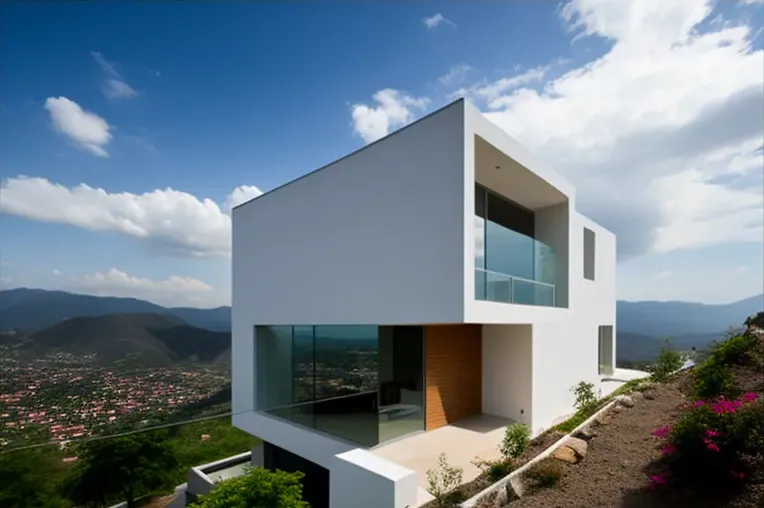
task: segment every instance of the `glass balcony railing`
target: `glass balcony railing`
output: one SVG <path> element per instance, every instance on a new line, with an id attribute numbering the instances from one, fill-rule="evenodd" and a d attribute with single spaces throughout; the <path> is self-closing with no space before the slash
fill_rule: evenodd
<path id="1" fill-rule="evenodd" d="M 367 446 L 376 446 L 379 442 L 379 412 L 377 408 L 377 390 L 362 393 L 337 397 L 311 402 L 299 403 L 267 410 L 266 413 L 352 442 Z"/>
<path id="2" fill-rule="evenodd" d="M 475 268 L 475 298 L 479 300 L 541 306 L 555 307 L 555 288 L 553 284 L 508 275 L 479 268 Z"/>

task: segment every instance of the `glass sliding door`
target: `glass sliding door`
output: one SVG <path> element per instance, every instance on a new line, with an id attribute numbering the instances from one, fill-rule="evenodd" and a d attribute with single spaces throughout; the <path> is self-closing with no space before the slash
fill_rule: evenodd
<path id="1" fill-rule="evenodd" d="M 379 438 L 381 443 L 425 429 L 424 364 L 424 329 L 419 326 L 390 326 L 380 328 L 379 339 Z"/>

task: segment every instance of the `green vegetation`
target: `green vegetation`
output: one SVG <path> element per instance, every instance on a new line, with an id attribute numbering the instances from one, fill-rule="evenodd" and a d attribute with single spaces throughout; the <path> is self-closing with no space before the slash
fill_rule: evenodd
<path id="1" fill-rule="evenodd" d="M 78 505 L 98 507 L 126 500 L 128 508 L 135 508 L 136 498 L 150 493 L 168 483 L 170 473 L 178 464 L 172 445 L 165 431 L 153 431 L 88 442 L 76 446 L 74 450 L 78 459 L 66 482 L 65 491 L 68 497 Z"/>
<path id="2" fill-rule="evenodd" d="M 310 508 L 309 504 L 302 500 L 302 473 L 289 473 L 281 471 L 272 471 L 261 468 L 251 468 L 244 475 L 222 482 L 192 505 L 195 508 Z"/>
<path id="3" fill-rule="evenodd" d="M 460 467 L 453 467 L 449 465 L 445 453 L 440 453 L 438 460 L 438 464 L 436 468 L 432 469 L 428 469 L 426 473 L 428 486 L 427 491 L 436 498 L 437 505 L 441 508 L 449 508 L 458 505 L 463 499 L 463 494 L 455 489 L 462 483 L 463 471 Z"/>
<path id="4" fill-rule="evenodd" d="M 21 506 L 33 506 L 41 508 L 64 508 L 72 506 L 75 494 L 74 487 L 86 464 L 77 445 L 65 451 L 51 445 L 35 449 L 0 453 L 0 508 L 13 508 Z M 171 454 L 166 462 L 168 474 L 164 475 L 160 484 L 144 484 L 134 487 L 134 495 L 153 494 L 157 495 L 170 493 L 176 485 L 183 483 L 189 468 L 250 450 L 259 440 L 231 426 L 229 417 L 222 417 L 201 422 L 185 424 L 168 430 L 152 431 L 125 437 L 142 436 Z M 81 445 L 83 450 L 100 443 L 105 449 L 112 448 L 111 441 L 122 439 L 116 437 Z M 63 463 L 63 458 L 77 456 L 78 460 L 72 464 Z M 126 463 L 124 457 L 115 455 L 114 463 Z"/>
<path id="5" fill-rule="evenodd" d="M 0 454 L 0 508 L 16 508 L 24 506 L 50 508 L 65 508 L 70 505 L 60 494 L 61 480 L 66 474 L 66 468 L 62 461 L 63 455 L 56 449 L 39 449 L 9 454 Z"/>
<path id="6" fill-rule="evenodd" d="M 635 379 L 627 382 L 609 395 L 598 400 L 583 405 L 568 419 L 554 427 L 553 429 L 567 434 L 572 431 L 593 415 L 617 396 L 627 394 L 633 391 L 641 391 L 645 389 L 649 386 L 649 381 L 642 379 Z M 585 392 L 587 383 L 582 382 L 571 389 L 575 392 L 580 389 Z M 582 401 L 587 400 L 587 396 L 583 395 Z M 577 395 L 577 405 L 578 403 L 578 393 Z"/>
<path id="7" fill-rule="evenodd" d="M 750 375 L 759 376 L 764 363 L 764 343 L 751 328 L 753 317 L 746 321 L 748 328 L 741 333 L 728 335 L 726 339 L 715 344 L 704 361 L 692 372 L 692 395 L 697 399 L 680 414 L 673 426 L 656 429 L 652 434 L 664 441 L 662 447 L 663 457 L 657 464 L 662 472 L 652 477 L 654 483 L 662 485 L 692 485 L 694 489 L 712 486 L 716 490 L 741 484 L 764 466 L 764 458 L 761 453 L 764 448 L 764 401 L 760 393 L 753 391 L 743 392 L 740 387 L 750 383 Z"/>
<path id="8" fill-rule="evenodd" d="M 575 398 L 574 406 L 577 410 L 595 403 L 597 398 L 594 392 L 594 384 L 582 381 L 572 388 Z"/>
<path id="9" fill-rule="evenodd" d="M 527 448 L 530 441 L 531 430 L 527 425 L 516 423 L 506 427 L 504 437 L 500 447 L 500 452 L 505 459 L 515 459 L 524 453 Z"/>
<path id="10" fill-rule="evenodd" d="M 710 359 L 697 366 L 693 373 L 693 387 L 694 395 L 700 399 L 711 398 L 724 395 L 729 396 L 736 390 L 732 376 L 732 373 L 728 365 Z"/>
<path id="11" fill-rule="evenodd" d="M 651 376 L 654 381 L 658 382 L 662 382 L 666 380 L 668 376 L 678 370 L 682 365 L 684 360 L 681 354 L 672 348 L 670 339 L 665 339 L 661 348 L 657 359 L 651 370 Z"/>

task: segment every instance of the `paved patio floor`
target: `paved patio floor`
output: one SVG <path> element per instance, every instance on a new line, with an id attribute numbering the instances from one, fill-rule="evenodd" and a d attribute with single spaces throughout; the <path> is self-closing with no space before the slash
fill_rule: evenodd
<path id="1" fill-rule="evenodd" d="M 469 482 L 478 476 L 479 471 L 471 462 L 476 456 L 488 460 L 498 459 L 500 455 L 498 448 L 503 438 L 505 427 L 513 422 L 511 419 L 482 414 L 467 418 L 435 430 L 418 434 L 390 443 L 384 444 L 370 451 L 376 455 L 417 472 L 419 484 L 424 489 L 427 485 L 426 470 L 436 466 L 440 454 L 445 453 L 451 466 L 457 466 L 463 469 L 463 482 Z"/>

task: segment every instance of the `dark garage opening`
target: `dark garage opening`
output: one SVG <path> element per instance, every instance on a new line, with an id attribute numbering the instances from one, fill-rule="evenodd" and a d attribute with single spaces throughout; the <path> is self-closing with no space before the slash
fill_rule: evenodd
<path id="1" fill-rule="evenodd" d="M 299 471 L 304 473 L 303 484 L 303 499 L 309 503 L 312 508 L 329 508 L 329 471 L 318 465 L 286 450 L 266 442 L 263 443 L 264 465 L 267 469 L 278 469 L 289 472 Z"/>

